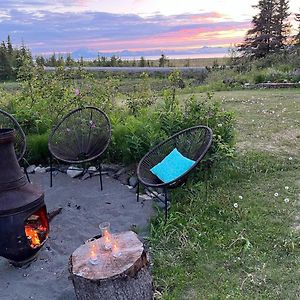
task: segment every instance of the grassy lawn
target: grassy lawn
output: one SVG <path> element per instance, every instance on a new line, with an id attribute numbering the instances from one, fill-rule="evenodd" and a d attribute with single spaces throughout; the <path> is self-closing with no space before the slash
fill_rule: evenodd
<path id="1" fill-rule="evenodd" d="M 153 221 L 151 232 L 151 242 L 154 265 L 156 299 L 300 299 L 300 273 L 299 268 L 300 258 L 300 241 L 299 237 L 300 223 L 299 205 L 300 201 L 300 147 L 300 90 L 275 90 L 253 91 L 242 91 L 218 92 L 213 97 L 223 102 L 224 108 L 235 112 L 237 121 L 237 154 L 232 163 L 214 168 L 209 183 L 208 199 L 206 199 L 205 184 L 195 178 L 184 188 L 174 191 L 170 218 L 167 225 L 163 225 L 162 216 Z"/>

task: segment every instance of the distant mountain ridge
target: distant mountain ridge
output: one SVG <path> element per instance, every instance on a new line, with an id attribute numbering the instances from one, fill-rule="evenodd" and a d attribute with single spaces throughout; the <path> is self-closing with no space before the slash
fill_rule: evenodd
<path id="1" fill-rule="evenodd" d="M 158 58 L 163 54 L 167 56 L 184 55 L 193 55 L 197 54 L 201 55 L 216 54 L 222 54 L 227 55 L 229 48 L 227 47 L 213 47 L 205 46 L 203 47 L 194 49 L 186 50 L 166 50 L 158 49 L 152 50 L 136 51 L 126 50 L 110 52 L 98 52 L 83 48 L 72 52 L 71 54 L 73 58 L 78 59 L 82 57 L 86 59 L 94 59 L 98 56 L 110 57 L 114 55 L 119 57 L 126 58 L 136 58 L 153 56 L 157 56 Z"/>

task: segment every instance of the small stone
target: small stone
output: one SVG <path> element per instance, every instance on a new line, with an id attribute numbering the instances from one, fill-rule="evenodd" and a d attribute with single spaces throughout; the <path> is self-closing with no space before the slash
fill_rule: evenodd
<path id="1" fill-rule="evenodd" d="M 146 194 L 143 194 L 139 195 L 139 197 L 145 200 L 151 200 L 152 198 L 152 197 Z"/>
<path id="2" fill-rule="evenodd" d="M 89 172 L 87 173 L 93 173 L 97 171 L 97 168 L 94 166 L 90 166 L 87 171 Z"/>
<path id="3" fill-rule="evenodd" d="M 118 177 L 118 179 L 122 184 L 127 185 L 129 180 L 129 175 L 126 173 L 123 174 Z"/>
<path id="4" fill-rule="evenodd" d="M 118 170 L 113 176 L 113 178 L 117 179 L 122 175 L 125 173 L 126 173 L 127 169 L 126 168 L 122 168 Z"/>
<path id="5" fill-rule="evenodd" d="M 82 168 L 78 168 L 70 166 L 67 171 L 67 175 L 71 177 L 72 178 L 74 178 L 82 174 L 83 173 L 83 169 Z"/>
<path id="6" fill-rule="evenodd" d="M 27 167 L 27 169 L 26 169 L 28 174 L 33 174 L 35 170 L 36 166 L 34 165 L 29 165 L 31 166 Z"/>
<path id="7" fill-rule="evenodd" d="M 137 186 L 138 182 L 138 178 L 137 177 L 133 175 L 133 177 L 132 175 L 129 179 L 129 185 L 134 188 L 135 187 Z"/>
<path id="8" fill-rule="evenodd" d="M 120 165 L 114 164 L 101 164 L 101 167 L 103 171 L 114 172 L 112 173 L 118 172 L 118 169 L 119 171 L 122 167 Z"/>
<path id="9" fill-rule="evenodd" d="M 46 168 L 39 166 L 34 169 L 35 173 L 46 173 Z"/>
<path id="10" fill-rule="evenodd" d="M 46 172 L 50 172 L 51 171 L 51 167 L 49 166 L 45 168 Z M 52 172 L 54 169 L 55 168 L 52 168 Z"/>

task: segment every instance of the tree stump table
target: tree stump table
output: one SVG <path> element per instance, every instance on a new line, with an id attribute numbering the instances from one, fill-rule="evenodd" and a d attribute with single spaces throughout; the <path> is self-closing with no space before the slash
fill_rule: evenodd
<path id="1" fill-rule="evenodd" d="M 70 257 L 69 264 L 69 270 L 75 291 L 77 299 L 84 300 L 147 300 L 153 299 L 153 294 L 152 279 L 149 268 L 149 261 L 142 242 L 138 238 L 134 232 L 130 231 L 113 235 L 113 239 L 118 250 L 116 256 L 116 249 L 106 250 L 102 247 L 104 242 L 103 237 L 98 239 L 90 240 L 76 249 Z M 95 260 L 95 252 L 97 261 L 91 260 L 92 255 Z"/>

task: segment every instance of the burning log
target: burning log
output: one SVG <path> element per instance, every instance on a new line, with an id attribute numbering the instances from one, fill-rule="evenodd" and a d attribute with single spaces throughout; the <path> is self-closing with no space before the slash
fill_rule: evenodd
<path id="1" fill-rule="evenodd" d="M 153 299 L 152 279 L 149 269 L 149 260 L 142 244 L 135 233 L 131 231 L 118 234 L 112 235 L 113 244 L 112 249 L 108 250 L 104 248 L 104 238 L 88 241 L 77 249 L 72 254 L 69 261 L 69 266 L 70 278 L 72 279 L 77 299 L 80 300 L 126 300 L 148 300 Z"/>

